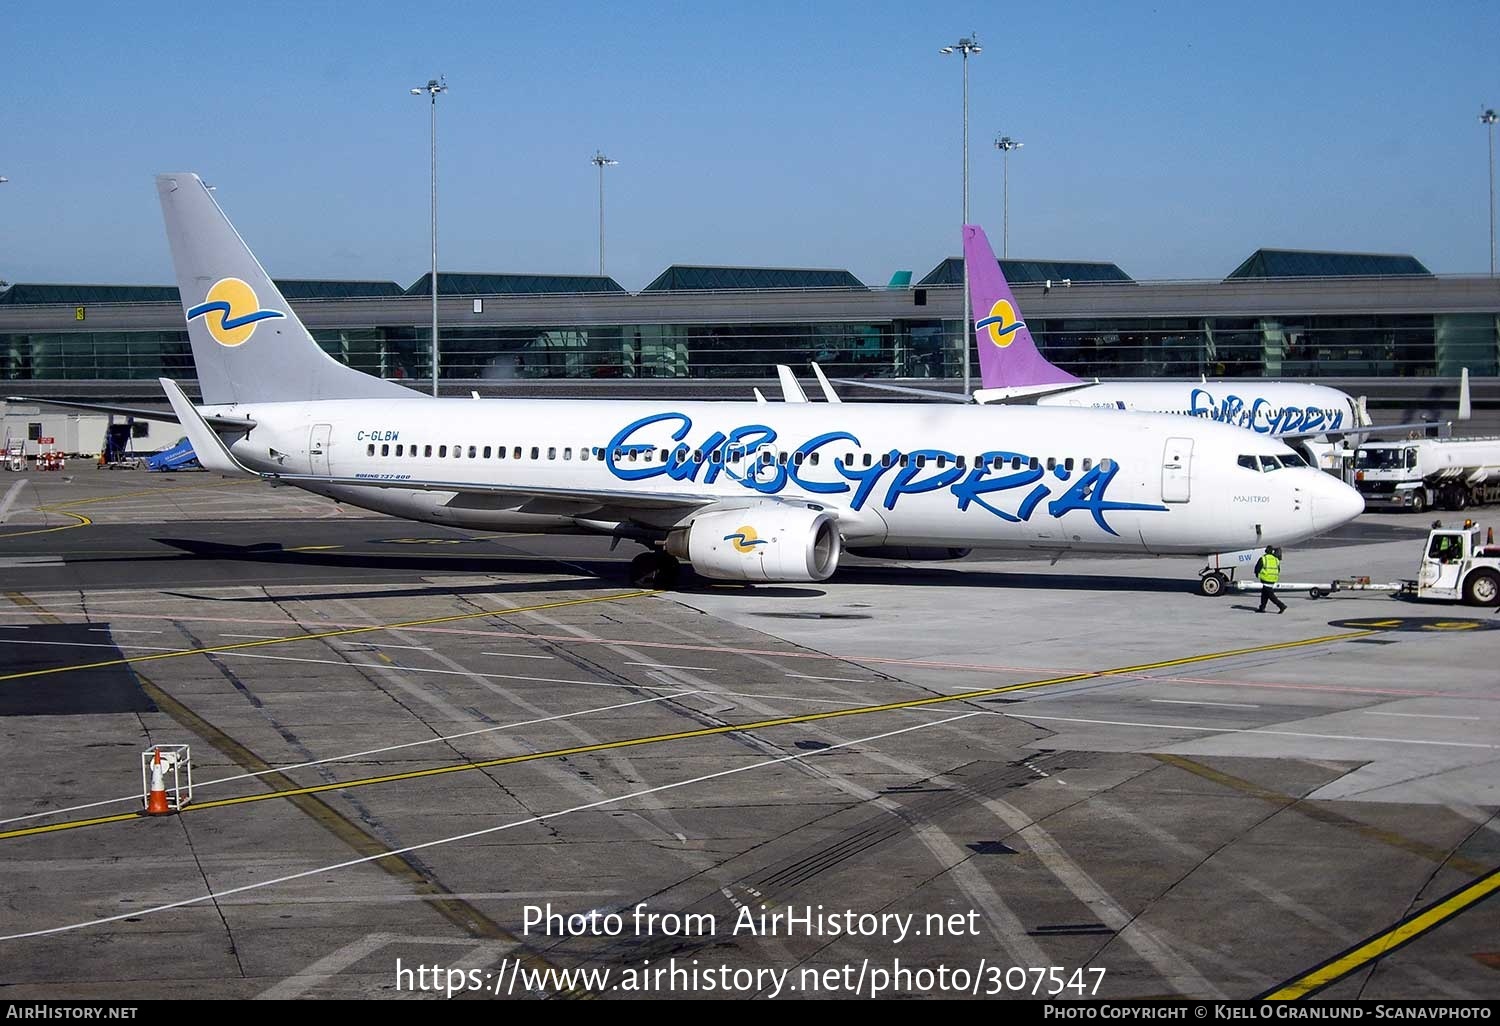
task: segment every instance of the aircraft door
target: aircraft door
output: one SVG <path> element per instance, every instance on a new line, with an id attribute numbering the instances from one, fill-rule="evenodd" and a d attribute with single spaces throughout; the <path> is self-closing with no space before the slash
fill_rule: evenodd
<path id="1" fill-rule="evenodd" d="M 331 424 L 316 424 L 311 427 L 309 447 L 310 473 L 317 475 L 330 475 L 330 465 L 329 456 L 331 445 Z"/>
<path id="2" fill-rule="evenodd" d="M 1189 501 L 1193 440 L 1189 438 L 1168 438 L 1164 448 L 1162 474 L 1162 500 L 1169 503 Z"/>

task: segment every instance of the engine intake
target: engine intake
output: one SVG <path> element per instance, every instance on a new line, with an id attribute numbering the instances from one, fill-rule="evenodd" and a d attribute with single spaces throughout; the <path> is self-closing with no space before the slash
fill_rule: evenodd
<path id="1" fill-rule="evenodd" d="M 704 514 L 694 519 L 688 526 L 671 533 L 666 543 L 669 554 L 688 560 L 700 575 L 713 579 L 764 582 L 805 582 L 826 580 L 836 571 L 842 547 L 835 516 L 827 512 L 800 507 L 767 505 Z"/>

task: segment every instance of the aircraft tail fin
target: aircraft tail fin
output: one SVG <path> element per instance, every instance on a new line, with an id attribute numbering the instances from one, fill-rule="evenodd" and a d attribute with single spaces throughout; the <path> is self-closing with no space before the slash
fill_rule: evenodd
<path id="1" fill-rule="evenodd" d="M 360 372 L 338 362 L 320 348 L 219 207 L 206 186 L 195 173 L 158 174 L 156 181 L 204 405 L 313 399 L 412 398 L 419 395 L 408 388 Z"/>
<path id="2" fill-rule="evenodd" d="M 964 225 L 964 260 L 968 270 L 974 330 L 977 339 L 982 384 L 985 389 L 1065 383 L 1081 380 L 1048 362 L 1039 352 L 983 230 L 978 225 Z"/>

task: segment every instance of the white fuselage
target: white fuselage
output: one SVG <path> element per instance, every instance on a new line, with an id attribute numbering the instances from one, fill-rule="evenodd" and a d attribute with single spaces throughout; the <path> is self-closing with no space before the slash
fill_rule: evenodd
<path id="1" fill-rule="evenodd" d="M 1040 398 L 1037 405 L 1100 408 L 1185 415 L 1244 428 L 1269 437 L 1313 434 L 1320 430 L 1339 431 L 1360 426 L 1357 405 L 1344 392 L 1322 385 L 1244 379 L 1239 381 L 1106 382 Z"/>
<path id="2" fill-rule="evenodd" d="M 609 531 L 622 522 L 619 499 L 591 508 L 575 498 L 522 498 L 462 490 L 463 483 L 715 499 L 717 508 L 798 502 L 832 510 L 845 542 L 858 545 L 903 544 L 1149 553 L 1211 553 L 1300 540 L 1353 518 L 1362 508 L 1356 492 L 1312 468 L 1246 469 L 1243 457 L 1286 454 L 1281 443 L 1204 420 L 1070 410 L 887 405 L 706 402 L 413 399 L 329 400 L 206 407 L 204 413 L 251 418 L 257 427 L 231 441 L 232 453 L 253 471 L 368 479 L 372 485 L 297 481 L 303 487 L 355 505 L 415 520 L 483 530 Z M 630 511 L 629 522 L 663 531 L 692 519 L 690 507 Z M 435 482 L 423 491 L 377 486 L 381 482 Z"/>

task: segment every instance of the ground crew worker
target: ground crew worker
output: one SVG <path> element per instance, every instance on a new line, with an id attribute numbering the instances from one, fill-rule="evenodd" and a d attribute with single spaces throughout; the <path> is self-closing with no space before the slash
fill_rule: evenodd
<path id="1" fill-rule="evenodd" d="M 1283 613 L 1286 607 L 1275 594 L 1274 585 L 1279 581 L 1281 549 L 1268 545 L 1263 556 L 1256 562 L 1255 569 L 1257 577 L 1262 583 L 1260 602 L 1257 613 L 1265 613 L 1267 601 L 1276 604 L 1278 614 Z"/>

